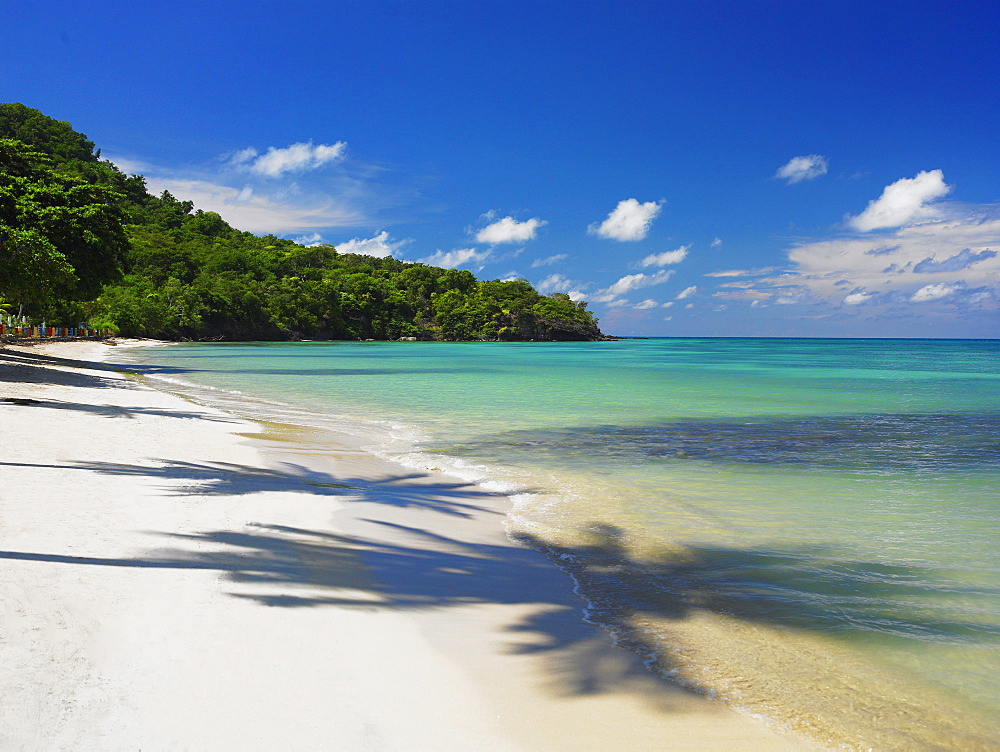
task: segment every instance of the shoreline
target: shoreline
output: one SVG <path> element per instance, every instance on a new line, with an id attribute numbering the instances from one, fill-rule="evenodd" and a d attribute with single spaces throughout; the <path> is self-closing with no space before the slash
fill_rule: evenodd
<path id="1" fill-rule="evenodd" d="M 25 405 L 2 401 L 5 475 L 0 530 L 5 598 L 0 668 L 0 745 L 24 748 L 262 749 L 266 748 L 433 749 L 811 749 L 810 744 L 651 675 L 638 656 L 613 647 L 609 634 L 585 622 L 570 580 L 539 553 L 513 544 L 502 529 L 508 498 L 440 473 L 415 471 L 365 453 L 349 438 L 318 429 L 251 423 L 87 361 L 113 352 L 105 344 L 80 342 L 0 348 L 0 398 L 36 400 Z"/>

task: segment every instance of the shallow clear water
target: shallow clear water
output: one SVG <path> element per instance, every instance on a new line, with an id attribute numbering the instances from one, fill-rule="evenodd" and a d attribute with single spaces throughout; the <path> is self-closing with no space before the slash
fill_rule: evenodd
<path id="1" fill-rule="evenodd" d="M 521 488 L 509 529 L 528 544 L 544 549 L 577 580 L 592 618 L 616 632 L 624 644 L 649 656 L 653 668 L 708 693 L 830 742 L 881 748 L 1000 749 L 1000 570 L 1000 343 L 994 341 L 665 339 L 591 343 L 333 343 L 180 345 L 131 351 L 153 376 L 216 387 L 198 396 L 261 417 L 295 417 L 279 405 L 229 400 L 230 390 L 299 408 L 298 420 L 331 420 L 369 434 L 374 448 L 413 462 L 475 471 Z"/>

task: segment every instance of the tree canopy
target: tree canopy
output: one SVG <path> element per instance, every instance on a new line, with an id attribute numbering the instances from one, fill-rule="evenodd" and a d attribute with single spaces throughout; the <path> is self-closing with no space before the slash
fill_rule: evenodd
<path id="1" fill-rule="evenodd" d="M 125 335 L 178 339 L 397 339 L 403 337 L 449 340 L 583 340 L 603 338 L 593 314 L 564 294 L 541 296 L 526 280 L 480 281 L 468 271 L 438 268 L 394 259 L 340 253 L 331 245 L 305 246 L 272 235 L 258 236 L 232 228 L 219 214 L 200 210 L 168 193 L 149 195 L 142 176 L 127 176 L 95 151 L 94 144 L 67 124 L 20 104 L 1 104 L 0 119 L 0 295 L 35 315 L 87 317 L 96 325 L 113 327 Z"/>
<path id="2" fill-rule="evenodd" d="M 124 215 L 119 205 L 122 196 L 108 186 L 90 182 L 58 170 L 52 159 L 17 140 L 0 138 L 0 241 L 3 247 L 0 268 L 0 295 L 18 300 L 40 310 L 50 309 L 61 301 L 91 300 L 99 295 L 104 285 L 119 278 L 121 263 L 129 247 L 123 224 Z"/>
<path id="3" fill-rule="evenodd" d="M 0 107 L 0 138 L 14 139 L 56 158 L 61 162 L 81 161 L 86 162 L 98 162 L 100 152 L 96 153 L 94 144 L 82 134 L 75 131 L 69 122 L 55 120 L 36 110 L 19 103 L 2 103 Z"/>

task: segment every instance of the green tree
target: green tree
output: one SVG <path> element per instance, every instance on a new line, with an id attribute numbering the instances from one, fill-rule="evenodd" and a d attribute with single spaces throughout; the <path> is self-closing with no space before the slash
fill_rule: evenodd
<path id="1" fill-rule="evenodd" d="M 36 110 L 19 103 L 2 103 L 0 107 L 0 138 L 17 140 L 32 147 L 32 151 L 40 152 L 56 158 L 62 163 L 70 161 L 98 162 L 100 152 L 95 152 L 94 143 L 78 132 L 74 130 L 69 122 L 55 120 Z"/>
<path id="2" fill-rule="evenodd" d="M 0 294 L 24 304 L 31 310 L 51 304 L 54 299 L 86 300 L 95 298 L 103 285 L 119 277 L 121 261 L 129 245 L 123 227 L 123 213 L 118 203 L 121 196 L 108 187 L 57 172 L 46 155 L 32 150 L 24 143 L 13 139 L 0 139 L 0 240 L 2 244 L 0 271 Z"/>
<path id="3" fill-rule="evenodd" d="M 306 246 L 272 235 L 260 237 L 231 227 L 218 213 L 196 210 L 192 202 L 168 194 L 150 195 L 141 175 L 126 175 L 101 157 L 91 141 L 67 124 L 18 103 L 0 104 L 0 297 L 52 321 L 77 321 L 86 316 L 131 335 L 190 339 L 395 339 L 401 336 L 429 339 L 535 340 L 598 339 L 602 336 L 592 314 L 563 294 L 542 297 L 526 280 L 480 281 L 467 270 L 442 269 L 395 259 L 338 253 L 332 245 Z"/>

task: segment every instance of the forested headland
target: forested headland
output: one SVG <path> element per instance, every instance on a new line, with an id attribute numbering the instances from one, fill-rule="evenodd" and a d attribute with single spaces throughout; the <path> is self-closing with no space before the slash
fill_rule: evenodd
<path id="1" fill-rule="evenodd" d="M 58 121 L 19 103 L 0 104 L 0 312 L 71 326 L 84 322 L 128 336 L 196 340 L 392 340 L 408 337 L 427 340 L 595 340 L 604 338 L 592 313 L 565 294 L 541 295 L 525 280 L 478 280 L 471 272 L 340 252 L 330 245 L 305 246 L 271 235 L 259 236 L 233 228 L 219 215 L 168 194 L 150 195 L 142 176 L 124 174 L 67 122 Z"/>

